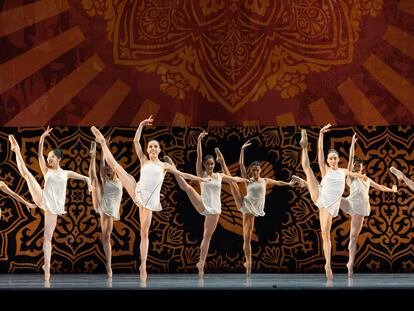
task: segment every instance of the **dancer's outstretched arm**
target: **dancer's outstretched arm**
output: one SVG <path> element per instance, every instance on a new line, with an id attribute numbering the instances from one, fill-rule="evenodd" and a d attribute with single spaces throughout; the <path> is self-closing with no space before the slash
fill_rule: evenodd
<path id="1" fill-rule="evenodd" d="M 86 182 L 88 186 L 88 189 L 90 192 L 93 191 L 93 187 L 91 181 L 91 179 L 87 176 L 82 175 L 77 173 L 73 171 L 67 171 L 67 174 L 68 178 L 76 179 L 77 180 L 81 180 Z"/>
<path id="2" fill-rule="evenodd" d="M 152 116 L 152 115 L 147 119 L 143 120 L 140 124 L 136 132 L 134 139 L 134 143 L 135 149 L 137 153 L 139 159 L 141 163 L 142 164 L 147 161 L 148 161 L 148 159 L 145 155 L 142 149 L 140 142 L 141 135 L 143 130 L 144 126 L 152 126 L 152 124 L 154 120 Z"/>
<path id="3" fill-rule="evenodd" d="M 246 168 L 244 162 L 244 151 L 247 147 L 251 145 L 251 141 L 249 139 L 241 148 L 240 156 L 239 161 L 240 168 L 241 172 L 241 176 L 244 178 L 248 178 L 248 176 Z"/>
<path id="4" fill-rule="evenodd" d="M 364 179 L 364 180 L 368 178 L 366 175 L 358 173 L 352 172 L 346 169 L 344 169 L 345 175 L 348 177 Z"/>
<path id="5" fill-rule="evenodd" d="M 227 175 L 223 173 L 221 173 L 223 182 L 229 183 L 234 182 L 239 183 L 248 182 L 248 179 L 240 177 Z"/>
<path id="6" fill-rule="evenodd" d="M 2 191 L 13 198 L 17 201 L 25 205 L 28 209 L 31 208 L 36 208 L 36 205 L 27 201 L 22 197 L 13 191 L 2 181 L 0 181 L 0 190 Z"/>
<path id="7" fill-rule="evenodd" d="M 297 183 L 293 180 L 292 180 L 289 182 L 281 181 L 268 178 L 264 178 L 266 185 L 273 186 L 289 186 L 291 187 L 295 185 Z"/>
<path id="8" fill-rule="evenodd" d="M 197 148 L 197 152 L 196 169 L 197 176 L 201 176 L 200 177 L 203 175 L 203 167 L 202 148 L 202 140 L 207 134 L 208 136 L 208 132 L 204 131 L 198 136 Z"/>
<path id="9" fill-rule="evenodd" d="M 353 134 L 351 145 L 349 155 L 348 170 L 351 171 L 354 163 L 355 148 L 355 144 L 358 138 L 356 137 L 356 133 Z"/>
<path id="10" fill-rule="evenodd" d="M 392 188 L 387 187 L 383 185 L 381 185 L 375 182 L 371 179 L 370 180 L 370 186 L 371 186 L 376 189 L 380 191 L 388 192 L 392 192 L 396 193 L 398 191 L 397 186 L 398 185 L 393 185 Z"/>
<path id="11" fill-rule="evenodd" d="M 321 173 L 322 177 L 324 177 L 326 173 L 327 169 L 327 164 L 326 166 L 325 161 L 323 143 L 324 133 L 328 132 L 330 130 L 331 124 L 329 123 L 320 130 L 320 132 L 318 142 L 318 160 L 319 166 Z"/>
<path id="12" fill-rule="evenodd" d="M 46 137 L 50 135 L 50 133 L 53 129 L 48 126 L 45 132 L 41 135 L 39 143 L 38 152 L 38 159 L 41 170 L 43 175 L 46 175 L 48 169 L 45 158 L 43 154 L 44 142 Z"/>
<path id="13" fill-rule="evenodd" d="M 167 163 L 164 162 L 163 164 L 166 171 L 180 176 L 186 179 L 192 180 L 200 182 L 207 182 L 211 180 L 210 178 L 204 178 L 187 173 L 184 173 L 178 170 L 173 166 L 171 164 Z"/>

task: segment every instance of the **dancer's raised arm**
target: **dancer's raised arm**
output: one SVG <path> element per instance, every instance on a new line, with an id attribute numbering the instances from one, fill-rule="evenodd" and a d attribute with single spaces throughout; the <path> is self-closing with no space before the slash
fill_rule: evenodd
<path id="1" fill-rule="evenodd" d="M 204 131 L 198 136 L 197 148 L 197 152 L 196 169 L 197 176 L 200 176 L 200 178 L 203 174 L 204 169 L 203 168 L 202 147 L 202 140 L 207 134 L 208 136 L 208 132 Z"/>
<path id="2" fill-rule="evenodd" d="M 105 183 L 106 179 L 106 174 L 104 173 L 106 168 L 106 166 L 105 153 L 102 153 L 102 157 L 100 163 L 100 177 L 102 185 Z M 109 148 L 110 144 L 110 140 L 111 138 L 110 136 L 105 139 L 107 147 Z"/>
<path id="3" fill-rule="evenodd" d="M 324 143 L 323 144 L 324 133 L 328 132 L 330 130 L 331 124 L 329 123 L 320 130 L 320 132 L 318 142 L 318 161 L 322 177 L 325 176 L 327 169 L 327 165 L 325 164 L 324 149 L 323 147 Z"/>
<path id="4" fill-rule="evenodd" d="M 240 177 L 235 176 L 231 176 L 221 173 L 223 182 L 230 183 L 230 182 L 234 182 L 239 183 L 248 182 L 248 179 Z"/>
<path id="5" fill-rule="evenodd" d="M 353 135 L 350 149 L 349 156 L 348 166 L 348 170 L 351 171 L 354 163 L 355 147 L 356 142 L 358 138 L 356 137 L 356 133 L 353 134 L 355 135 Z"/>
<path id="6" fill-rule="evenodd" d="M 140 142 L 140 140 L 142 132 L 144 126 L 152 126 L 152 124 L 154 120 L 151 115 L 149 118 L 142 121 L 141 122 L 136 132 L 134 139 L 134 143 L 135 149 L 137 153 L 139 159 L 142 165 L 145 161 L 148 161 L 148 159 L 145 155 L 142 149 Z"/>
<path id="7" fill-rule="evenodd" d="M 247 147 L 251 145 L 251 141 L 249 139 L 241 148 L 240 156 L 239 161 L 240 168 L 241 172 L 241 176 L 244 178 L 248 178 L 248 176 L 246 168 L 244 162 L 244 151 Z"/>
<path id="8" fill-rule="evenodd" d="M 41 170 L 43 175 L 46 175 L 48 169 L 45 158 L 43 154 L 44 142 L 45 138 L 50 135 L 50 133 L 53 129 L 48 126 L 45 132 L 41 135 L 39 143 L 38 152 L 38 159 Z"/>

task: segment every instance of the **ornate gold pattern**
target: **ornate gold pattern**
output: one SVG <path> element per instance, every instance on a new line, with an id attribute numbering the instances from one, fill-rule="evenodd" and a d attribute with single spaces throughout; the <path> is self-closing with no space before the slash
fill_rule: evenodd
<path id="1" fill-rule="evenodd" d="M 382 10 L 383 0 L 311 0 L 301 1 L 283 0 L 279 1 L 259 0 L 205 0 L 201 1 L 179 0 L 172 1 L 162 0 L 133 1 L 129 0 L 83 0 L 83 7 L 90 17 L 102 16 L 106 20 L 108 37 L 113 43 L 115 63 L 135 67 L 142 72 L 154 72 L 161 75 L 160 91 L 174 98 L 183 99 L 189 90 L 200 92 L 208 101 L 218 101 L 231 112 L 235 112 L 250 101 L 257 101 L 268 91 L 274 89 L 278 90 L 282 98 L 292 98 L 306 90 L 306 76 L 312 72 L 324 72 L 335 66 L 352 62 L 354 45 L 359 36 L 360 28 L 363 16 L 375 16 Z"/>

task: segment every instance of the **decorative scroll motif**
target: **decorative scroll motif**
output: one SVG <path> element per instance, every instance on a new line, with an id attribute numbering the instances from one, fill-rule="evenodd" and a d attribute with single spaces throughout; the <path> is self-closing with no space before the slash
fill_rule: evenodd
<path id="1" fill-rule="evenodd" d="M 256 102 L 268 91 L 274 89 L 280 92 L 281 98 L 291 98 L 301 93 L 307 88 L 306 81 L 307 74 L 325 72 L 335 66 L 352 62 L 355 42 L 359 39 L 360 27 L 364 16 L 375 16 L 382 10 L 383 0 L 283 0 L 279 1 L 259 0 L 204 0 L 200 1 L 182 0 L 83 0 L 83 8 L 92 17 L 103 17 L 107 24 L 107 35 L 109 40 L 113 42 L 114 63 L 137 67 L 140 72 L 154 72 L 161 76 L 160 90 L 173 98 L 183 99 L 188 91 L 193 90 L 199 92 L 209 101 L 218 101 L 231 112 L 235 112 L 250 101 Z"/>
<path id="2" fill-rule="evenodd" d="M 274 187 L 267 190 L 265 217 L 256 219 L 253 244 L 253 272 L 322 272 L 324 262 L 320 234 L 318 210 L 311 201 L 308 192 L 296 188 Z M 414 272 L 413 252 L 414 238 L 413 223 L 414 215 L 412 190 L 400 182 L 398 194 L 393 194 L 371 190 L 371 215 L 366 218 L 358 243 L 356 272 Z M 196 272 L 195 265 L 198 259 L 204 219 L 192 206 L 186 194 L 180 190 L 172 174 L 167 174 L 163 187 L 162 212 L 155 213 L 151 225 L 148 264 L 148 272 Z M 263 175 L 280 180 L 289 180 L 293 174 L 305 177 L 301 166 L 300 129 L 295 127 L 272 127 L 253 126 L 249 127 L 211 127 L 203 150 L 204 154 L 214 154 L 214 147 L 220 147 L 233 175 L 239 175 L 238 160 L 240 147 L 249 138 L 254 144 L 246 150 L 246 165 L 255 160 L 262 161 Z M 68 185 L 66 207 L 68 214 L 59 217 L 53 240 L 52 268 L 54 272 L 105 272 L 99 220 L 92 208 L 91 198 L 83 182 L 71 180 Z M 414 133 L 413 127 L 345 127 L 336 129 L 327 135 L 326 149 L 334 148 L 339 151 L 342 166 L 346 166 L 352 133 L 358 133 L 356 155 L 364 158 L 367 175 L 377 182 L 389 186 L 398 181 L 387 169 L 393 164 L 410 177 L 414 177 L 413 154 Z M 30 211 L 0 192 L 2 216 L 0 224 L 0 268 L 2 272 L 27 271 L 41 271 L 44 216 L 39 209 Z M 206 264 L 208 272 L 243 272 L 242 227 L 241 214 L 237 211 L 228 185 L 223 185 L 221 219 L 212 240 Z M 43 182 L 37 158 L 37 144 L 43 128 L 21 128 L 0 132 L 0 178 L 18 193 L 31 200 L 26 183 L 19 173 L 6 134 L 13 133 L 20 143 L 24 159 L 37 180 Z M 121 220 L 115 223 L 112 239 L 114 271 L 137 272 L 139 265 L 139 214 L 137 208 L 125 192 L 121 208 Z M 204 129 L 196 127 L 176 128 L 172 126 L 146 129 L 141 141 L 144 145 L 151 139 L 159 140 L 164 154 L 169 155 L 181 171 L 195 173 L 197 135 Z M 62 167 L 87 175 L 89 163 L 89 146 L 93 137 L 88 128 L 71 128 L 54 128 L 52 136 L 47 138 L 46 151 L 58 147 L 65 151 Z M 103 133 L 112 137 L 111 150 L 121 165 L 138 180 L 140 166 L 133 147 L 134 128 L 104 128 Z M 334 220 L 332 227 L 333 266 L 335 271 L 344 271 L 348 256 L 349 218 L 341 212 Z M 309 159 L 320 180 L 316 157 L 316 145 L 319 129 L 309 127 L 308 134 L 311 146 Z"/>

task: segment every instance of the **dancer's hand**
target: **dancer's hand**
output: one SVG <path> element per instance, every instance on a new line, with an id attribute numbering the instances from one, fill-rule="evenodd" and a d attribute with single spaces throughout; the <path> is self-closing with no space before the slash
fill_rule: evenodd
<path id="1" fill-rule="evenodd" d="M 96 157 L 96 143 L 97 142 L 93 141 L 92 140 L 89 153 L 91 157 L 94 157 L 92 158 Z"/>
<path id="2" fill-rule="evenodd" d="M 203 131 L 203 132 L 199 134 L 198 139 L 198 141 L 202 140 L 204 137 L 208 135 L 208 132 L 207 131 Z"/>
<path id="3" fill-rule="evenodd" d="M 352 138 L 352 144 L 355 144 L 358 139 L 356 135 L 357 135 L 355 132 Z"/>
<path id="4" fill-rule="evenodd" d="M 393 185 L 392 188 L 393 193 L 397 193 L 398 190 L 397 185 Z"/>
<path id="5" fill-rule="evenodd" d="M 323 134 L 330 131 L 332 129 L 330 129 L 332 125 L 329 123 L 323 127 L 320 131 L 320 134 Z"/>
<path id="6" fill-rule="evenodd" d="M 149 118 L 142 121 L 141 120 L 140 126 L 152 126 L 152 124 L 154 120 L 152 116 L 152 114 Z"/>
<path id="7" fill-rule="evenodd" d="M 248 147 L 252 144 L 250 138 L 249 140 L 245 142 L 241 148 L 243 150 Z"/>
<path id="8" fill-rule="evenodd" d="M 43 140 L 48 136 L 50 135 L 50 134 L 53 129 L 54 128 L 50 128 L 49 125 L 46 130 L 41 136 L 40 138 Z"/>
<path id="9" fill-rule="evenodd" d="M 109 146 L 111 138 L 111 136 L 107 136 L 109 137 L 105 138 L 105 140 L 108 146 Z"/>

